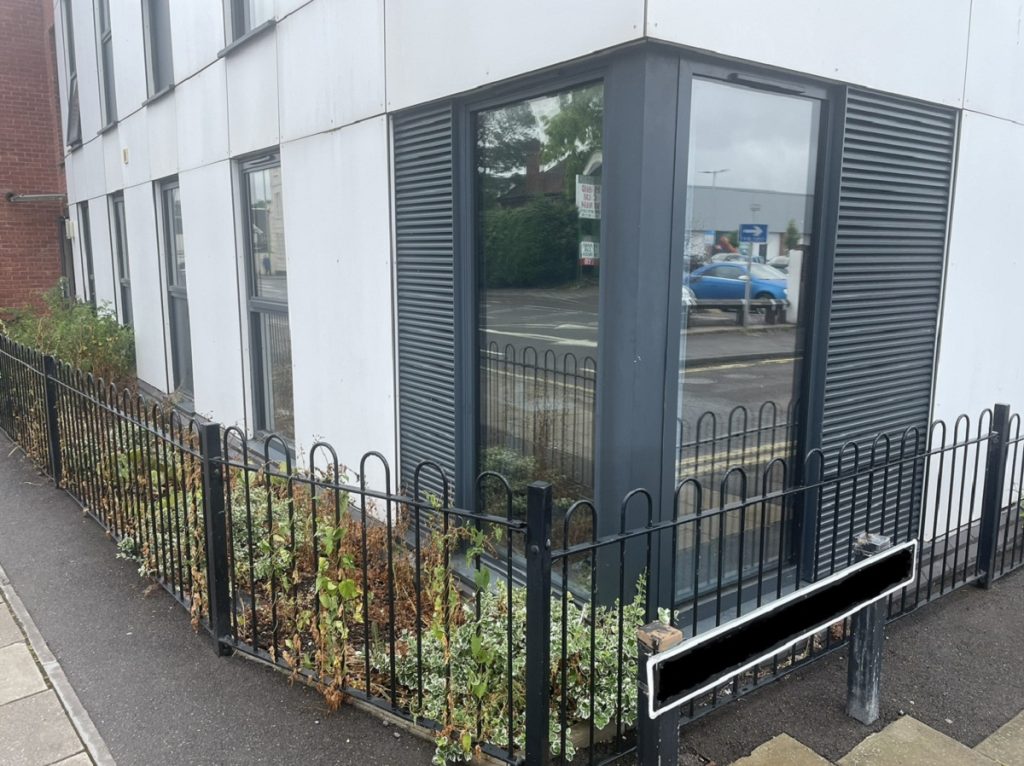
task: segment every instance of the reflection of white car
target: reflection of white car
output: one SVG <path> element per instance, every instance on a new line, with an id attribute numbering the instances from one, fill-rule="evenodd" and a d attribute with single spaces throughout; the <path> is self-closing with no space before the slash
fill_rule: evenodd
<path id="1" fill-rule="evenodd" d="M 697 300 L 693 292 L 689 287 L 684 285 L 682 288 L 681 304 L 687 308 L 694 308 L 697 304 Z"/>

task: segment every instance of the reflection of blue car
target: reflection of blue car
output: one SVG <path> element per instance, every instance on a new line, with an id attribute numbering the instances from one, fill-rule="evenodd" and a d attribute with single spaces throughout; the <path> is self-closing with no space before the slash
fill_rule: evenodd
<path id="1" fill-rule="evenodd" d="M 783 301 L 788 299 L 786 275 L 773 267 L 755 262 L 751 264 L 749 272 L 746 264 L 728 262 L 726 263 L 712 263 L 698 268 L 684 278 L 684 285 L 690 289 L 698 301 L 741 300 L 745 297 L 746 283 L 750 281 L 750 295 L 752 299 L 763 300 L 771 299 Z"/>

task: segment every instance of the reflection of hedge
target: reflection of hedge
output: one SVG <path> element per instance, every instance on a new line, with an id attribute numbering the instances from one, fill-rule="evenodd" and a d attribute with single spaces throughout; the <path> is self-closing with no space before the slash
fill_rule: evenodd
<path id="1" fill-rule="evenodd" d="M 537 196 L 522 206 L 505 208 L 496 207 L 486 211 L 483 216 L 484 268 L 487 287 L 531 287 L 560 285 L 570 280 L 576 275 L 578 228 L 575 207 L 563 198 L 543 197 Z"/>

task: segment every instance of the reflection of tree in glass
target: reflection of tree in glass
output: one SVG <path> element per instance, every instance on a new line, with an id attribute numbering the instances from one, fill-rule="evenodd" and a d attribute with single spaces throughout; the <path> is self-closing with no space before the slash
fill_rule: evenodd
<path id="1" fill-rule="evenodd" d="M 546 138 L 541 148 L 541 161 L 548 165 L 563 163 L 567 189 L 574 188 L 576 174 L 582 174 L 593 155 L 602 147 L 603 91 L 600 85 L 593 86 L 558 95 L 559 110 L 549 117 L 541 117 Z"/>
<path id="2" fill-rule="evenodd" d="M 515 185 L 515 178 L 526 170 L 528 154 L 537 146 L 537 121 L 529 102 L 522 102 L 480 114 L 477 124 L 477 155 L 478 171 L 482 182 L 481 191 L 485 200 L 492 201 Z"/>

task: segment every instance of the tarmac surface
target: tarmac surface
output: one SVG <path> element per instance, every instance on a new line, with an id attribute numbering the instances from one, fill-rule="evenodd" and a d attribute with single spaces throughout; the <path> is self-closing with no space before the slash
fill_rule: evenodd
<path id="1" fill-rule="evenodd" d="M 0 563 L 118 764 L 148 766 L 195 764 L 429 764 L 434 747 L 429 743 L 348 705 L 329 715 L 320 695 L 306 686 L 290 683 L 285 675 L 242 658 L 217 658 L 210 638 L 192 632 L 187 613 L 160 588 L 148 589 L 131 562 L 115 559 L 116 549 L 99 525 L 82 513 L 77 503 L 42 476 L 0 434 Z"/>
<path id="2" fill-rule="evenodd" d="M 1024 703 L 1024 575 L 1020 570 L 995 582 L 989 591 L 967 585 L 888 625 L 883 663 L 880 720 L 869 728 L 845 716 L 847 657 L 843 649 L 792 673 L 777 682 L 720 709 L 681 729 L 682 764 L 731 763 L 778 734 L 787 733 L 831 761 L 837 761 L 869 734 L 906 714 L 972 748 L 1020 712 Z"/>

